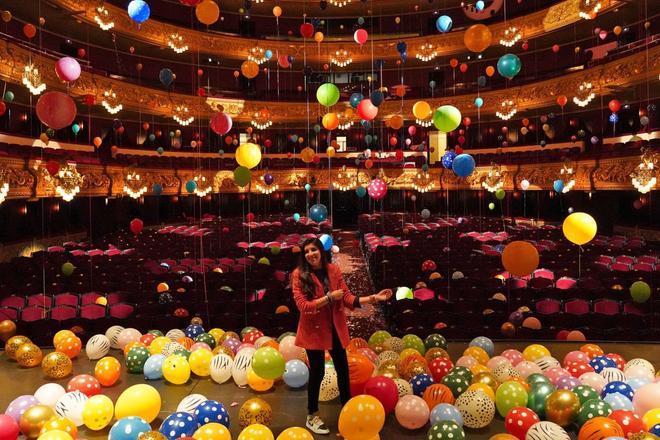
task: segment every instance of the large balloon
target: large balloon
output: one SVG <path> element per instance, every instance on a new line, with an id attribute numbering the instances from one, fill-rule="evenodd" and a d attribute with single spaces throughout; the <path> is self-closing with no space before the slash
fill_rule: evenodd
<path id="1" fill-rule="evenodd" d="M 231 130 L 233 123 L 232 118 L 227 114 L 223 112 L 219 112 L 211 117 L 210 124 L 211 128 L 215 133 L 219 135 L 223 135 L 227 133 Z"/>
<path id="2" fill-rule="evenodd" d="M 250 183 L 251 179 L 251 174 L 249 168 L 242 166 L 238 166 L 234 171 L 234 181 L 237 186 L 241 187 L 245 187 Z"/>
<path id="3" fill-rule="evenodd" d="M 517 55 L 511 54 L 506 54 L 499 58 L 497 65 L 497 69 L 500 74 L 501 75 L 509 79 L 511 79 L 519 73 L 521 69 L 521 61 Z"/>
<path id="4" fill-rule="evenodd" d="M 49 127 L 55 129 L 60 129 L 69 126 L 75 118 L 77 113 L 77 109 L 74 101 L 70 96 L 60 92 L 52 91 L 43 94 L 38 100 L 36 106 L 36 112 L 40 121 Z"/>
<path id="5" fill-rule="evenodd" d="M 248 59 L 241 64 L 241 72 L 246 78 L 250 79 L 254 78 L 258 75 L 259 71 L 259 67 L 257 63 Z"/>
<path id="6" fill-rule="evenodd" d="M 66 82 L 74 81 L 79 78 L 81 73 L 81 69 L 80 65 L 77 60 L 71 57 L 64 57 L 59 59 L 56 63 L 55 67 L 55 71 L 59 79 Z"/>
<path id="7" fill-rule="evenodd" d="M 236 151 L 236 160 L 240 166 L 247 167 L 245 168 L 251 169 L 258 165 L 261 160 L 261 150 L 259 146 L 255 144 L 251 143 L 246 143 L 240 145 Z"/>
<path id="8" fill-rule="evenodd" d="M 144 384 L 138 384 L 130 387 L 123 391 L 116 402 L 115 409 L 115 415 L 118 420 L 129 416 L 135 416 L 144 419 L 147 423 L 151 423 L 158 415 L 161 408 L 161 398 L 159 393 L 154 387 Z"/>
<path id="9" fill-rule="evenodd" d="M 220 11 L 218 5 L 212 0 L 205 0 L 198 4 L 195 8 L 195 14 L 198 20 L 202 23 L 207 25 L 211 25 L 218 21 L 220 15 Z"/>
<path id="10" fill-rule="evenodd" d="M 309 215 L 310 219 L 318 223 L 322 222 L 327 218 L 328 214 L 328 210 L 324 205 L 320 204 L 314 204 L 310 209 Z"/>
<path id="11" fill-rule="evenodd" d="M 423 120 L 429 117 L 431 113 L 431 108 L 427 101 L 417 101 L 413 106 L 412 111 L 414 116 L 418 119 Z"/>
<path id="12" fill-rule="evenodd" d="M 482 24 L 475 24 L 466 30 L 464 37 L 464 45 L 471 51 L 477 53 L 483 52 L 487 48 L 489 47 L 492 41 L 492 33 L 488 27 Z"/>
<path id="13" fill-rule="evenodd" d="M 521 277 L 529 275 L 538 267 L 539 261 L 539 255 L 535 246 L 528 242 L 524 241 L 514 241 L 506 245 L 502 253 L 502 261 L 504 268 L 512 274 Z"/>
<path id="14" fill-rule="evenodd" d="M 597 232 L 597 224 L 593 217 L 586 213 L 580 212 L 576 212 L 569 215 L 563 222 L 562 229 L 565 237 L 571 242 L 578 245 L 583 245 L 591 241 L 595 236 Z"/>
<path id="15" fill-rule="evenodd" d="M 434 111 L 433 116 L 433 122 L 435 127 L 439 130 L 446 133 L 455 130 L 460 125 L 462 118 L 460 111 L 455 107 L 451 105 L 443 105 Z"/>
<path id="16" fill-rule="evenodd" d="M 337 86 L 331 83 L 322 84 L 317 90 L 316 96 L 319 103 L 325 106 L 331 106 L 337 103 L 340 96 L 340 92 Z"/>
<path id="17" fill-rule="evenodd" d="M 144 22 L 149 19 L 150 13 L 150 8 L 148 4 L 143 0 L 132 0 L 128 5 L 127 10 L 129 17 L 134 21 L 139 24 Z"/>
<path id="18" fill-rule="evenodd" d="M 345 404 L 340 413 L 338 425 L 339 431 L 346 439 L 370 439 L 377 435 L 383 427 L 385 420 L 385 412 L 383 406 L 375 397 L 367 395 L 359 395 L 351 399 Z"/>
<path id="19" fill-rule="evenodd" d="M 449 16 L 445 15 L 441 15 L 436 21 L 436 26 L 437 30 L 443 33 L 445 33 L 451 30 L 453 23 L 452 19 Z"/>
<path id="20" fill-rule="evenodd" d="M 369 98 L 360 101 L 357 108 L 359 117 L 365 120 L 370 121 L 374 119 L 378 113 L 378 107 L 373 104 Z"/>
<path id="21" fill-rule="evenodd" d="M 462 177 L 466 177 L 470 175 L 474 171 L 476 164 L 472 156 L 464 153 L 459 155 L 455 157 L 452 163 L 452 169 L 456 175 Z"/>

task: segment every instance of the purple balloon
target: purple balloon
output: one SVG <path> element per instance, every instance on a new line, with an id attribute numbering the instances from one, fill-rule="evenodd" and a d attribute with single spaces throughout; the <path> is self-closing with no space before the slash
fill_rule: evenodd
<path id="1" fill-rule="evenodd" d="M 223 342 L 223 346 L 227 347 L 233 351 L 235 353 L 237 353 L 238 349 L 242 344 L 240 343 L 242 342 L 235 338 L 228 338 Z"/>
<path id="2" fill-rule="evenodd" d="M 557 389 L 566 390 L 570 390 L 582 384 L 577 378 L 569 375 L 565 375 L 567 376 L 562 376 L 556 380 L 555 384 Z"/>
<path id="3" fill-rule="evenodd" d="M 523 313 L 519 311 L 516 310 L 509 315 L 509 321 L 515 325 L 519 325 L 522 323 L 523 317 Z"/>
<path id="4" fill-rule="evenodd" d="M 81 68 L 77 60 L 71 57 L 63 57 L 57 61 L 55 67 L 55 71 L 59 79 L 65 82 L 69 82 L 74 81 L 80 77 L 81 73 Z"/>
<path id="5" fill-rule="evenodd" d="M 267 185 L 271 185 L 273 183 L 274 179 L 274 177 L 270 174 L 265 174 L 264 177 L 264 181 Z"/>
<path id="6" fill-rule="evenodd" d="M 22 395 L 13 400 L 6 409 L 5 414 L 13 418 L 17 422 L 19 422 L 21 416 L 26 410 L 35 405 L 39 405 L 39 401 L 32 395 Z"/>

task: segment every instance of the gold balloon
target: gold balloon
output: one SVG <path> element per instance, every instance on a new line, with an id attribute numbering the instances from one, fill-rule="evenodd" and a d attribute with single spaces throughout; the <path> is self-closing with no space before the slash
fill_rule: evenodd
<path id="1" fill-rule="evenodd" d="M 315 155 L 315 153 L 313 149 L 309 147 L 305 147 L 300 153 L 301 159 L 304 163 L 310 163 L 312 162 Z"/>
<path id="2" fill-rule="evenodd" d="M 439 358 L 444 358 L 449 359 L 450 357 L 446 350 L 443 349 L 439 347 L 434 347 L 430 349 L 425 353 L 426 362 L 430 364 L 434 359 Z"/>
<path id="3" fill-rule="evenodd" d="M 399 378 L 398 365 L 396 361 L 392 360 L 387 360 L 382 362 L 378 368 L 377 372 L 379 376 L 383 376 L 387 377 L 391 379 L 395 379 Z"/>
<path id="4" fill-rule="evenodd" d="M 191 322 L 191 325 L 203 325 L 203 320 L 199 317 L 193 317 L 190 322 Z"/>
<path id="5" fill-rule="evenodd" d="M 226 354 L 232 359 L 233 359 L 235 355 L 234 354 L 232 350 L 228 347 L 221 345 L 217 345 L 213 350 L 212 352 L 214 356 L 221 353 Z"/>
<path id="6" fill-rule="evenodd" d="M 14 336 L 8 339 L 5 345 L 5 351 L 8 357 L 12 359 L 16 360 L 16 353 L 20 346 L 26 343 L 31 343 L 30 339 L 21 335 L 17 335 L 19 336 Z"/>
<path id="7" fill-rule="evenodd" d="M 236 333 L 231 331 L 227 332 L 225 332 L 220 338 L 219 344 L 221 344 L 227 339 L 231 338 L 238 339 L 239 341 L 241 340 L 240 336 Z"/>
<path id="8" fill-rule="evenodd" d="M 401 377 L 409 381 L 417 375 L 422 374 L 430 374 L 430 371 L 427 365 L 422 362 L 418 360 L 414 360 L 406 365 L 404 369 L 400 373 Z"/>
<path id="9" fill-rule="evenodd" d="M 37 438 L 41 430 L 48 420 L 52 419 L 56 415 L 53 409 L 45 405 L 34 405 L 26 410 L 21 416 L 19 422 L 20 431 L 28 438 Z"/>
<path id="10" fill-rule="evenodd" d="M 253 398 L 246 401 L 241 407 L 239 411 L 239 424 L 242 429 L 253 424 L 261 424 L 267 426 L 271 424 L 273 415 L 271 406 L 261 398 Z"/>
<path id="11" fill-rule="evenodd" d="M 488 372 L 483 372 L 474 375 L 471 384 L 482 384 L 486 385 L 491 388 L 496 393 L 499 384 L 495 377 L 492 373 Z"/>
<path id="12" fill-rule="evenodd" d="M 166 439 L 168 438 L 158 431 L 149 431 L 138 435 L 137 439 L 140 440 L 168 440 Z"/>
<path id="13" fill-rule="evenodd" d="M 41 365 L 44 373 L 47 377 L 54 379 L 60 379 L 69 375 L 72 371 L 73 367 L 72 362 L 64 353 L 56 352 L 51 352 L 43 358 Z"/>
<path id="14" fill-rule="evenodd" d="M 0 339 L 3 342 L 7 342 L 8 339 L 12 337 L 16 334 L 16 325 L 13 321 L 9 320 L 3 320 L 0 324 Z"/>
<path id="15" fill-rule="evenodd" d="M 12 20 L 12 15 L 10 11 L 6 10 L 3 10 L 1 14 L 2 20 L 3 22 L 7 23 Z"/>
<path id="16" fill-rule="evenodd" d="M 649 432 L 643 432 L 639 433 L 632 434 L 627 438 L 630 440 L 660 440 L 660 437 Z"/>
<path id="17" fill-rule="evenodd" d="M 506 433 L 500 433 L 494 435 L 489 438 L 489 440 L 518 440 L 518 438 L 510 434 Z"/>
<path id="18" fill-rule="evenodd" d="M 29 368 L 38 366 L 41 362 L 43 358 L 43 354 L 40 348 L 36 345 L 32 343 L 27 343 L 20 346 L 16 353 L 16 359 L 19 365 L 23 367 L 29 367 Z"/>
<path id="19" fill-rule="evenodd" d="M 545 404 L 546 414 L 546 419 L 563 427 L 570 425 L 575 419 L 580 408 L 580 401 L 578 397 L 574 392 L 567 390 L 557 390 L 550 394 L 547 399 Z"/>
<path id="20" fill-rule="evenodd" d="M 382 344 L 376 344 L 371 347 L 371 349 L 378 355 L 379 355 L 386 350 Z"/>

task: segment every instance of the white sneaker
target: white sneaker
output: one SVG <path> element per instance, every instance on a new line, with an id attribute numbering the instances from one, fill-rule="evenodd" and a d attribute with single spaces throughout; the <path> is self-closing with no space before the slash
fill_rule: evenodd
<path id="1" fill-rule="evenodd" d="M 326 435 L 330 433 L 330 430 L 326 426 L 321 418 L 317 415 L 307 415 L 306 427 L 314 433 L 322 435 Z"/>

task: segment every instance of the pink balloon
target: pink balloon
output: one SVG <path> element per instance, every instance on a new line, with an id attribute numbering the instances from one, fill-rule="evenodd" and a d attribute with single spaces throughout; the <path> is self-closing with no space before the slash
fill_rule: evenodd
<path id="1" fill-rule="evenodd" d="M 412 125 L 408 127 L 408 132 L 410 136 L 414 136 L 415 135 L 417 130 L 416 127 L 417 126 Z"/>
<path id="2" fill-rule="evenodd" d="M 376 376 L 369 379 L 364 386 L 364 394 L 371 395 L 380 401 L 385 410 L 386 414 L 391 413 L 395 408 L 399 399 L 396 383 L 392 379 L 382 376 Z"/>
<path id="3" fill-rule="evenodd" d="M 126 328 L 120 332 L 117 338 L 117 344 L 122 351 L 125 347 L 125 346 L 132 342 L 138 342 L 142 336 L 141 332 L 134 328 Z"/>
<path id="4" fill-rule="evenodd" d="M 406 138 L 405 142 L 406 146 L 410 146 L 412 144 L 412 140 L 410 138 Z"/>
<path id="5" fill-rule="evenodd" d="M 0 417 L 0 438 L 6 439 L 10 439 L 17 438 L 19 434 L 19 426 L 17 422 L 10 416 L 6 414 L 2 414 Z"/>
<path id="6" fill-rule="evenodd" d="M 197 342 L 193 344 L 190 349 L 190 352 L 193 352 L 199 349 L 206 349 L 210 351 L 212 351 L 212 350 L 209 345 L 203 342 Z"/>
<path id="7" fill-rule="evenodd" d="M 524 361 L 517 364 L 515 368 L 525 380 L 529 375 L 537 373 L 542 373 L 542 369 L 538 365 L 533 362 L 528 361 Z"/>
<path id="8" fill-rule="evenodd" d="M 40 121 L 49 127 L 55 129 L 60 129 L 69 126 L 74 120 L 77 113 L 77 109 L 74 101 L 70 96 L 60 92 L 52 91 L 43 94 L 38 100 L 36 106 L 36 112 Z"/>
<path id="9" fill-rule="evenodd" d="M 503 351 L 501 355 L 510 361 L 513 367 L 517 366 L 516 365 L 524 360 L 522 353 L 520 351 L 513 349 L 508 349 L 504 351 Z"/>
<path id="10" fill-rule="evenodd" d="M 400 425 L 408 429 L 417 429 L 422 427 L 428 422 L 430 411 L 426 402 L 421 397 L 413 395 L 407 395 L 400 398 L 395 408 L 395 416 Z"/>
<path id="11" fill-rule="evenodd" d="M 304 356 L 304 349 L 296 345 L 295 344 L 295 336 L 286 336 L 280 341 L 280 345 L 279 349 L 286 362 L 292 359 L 298 359 L 302 360 Z"/>
<path id="12" fill-rule="evenodd" d="M 565 367 L 568 363 L 575 362 L 587 362 L 587 364 L 590 360 L 587 354 L 581 351 L 579 351 L 575 350 L 568 353 L 566 355 L 563 360 L 563 364 Z"/>
<path id="13" fill-rule="evenodd" d="M 359 29 L 354 32 L 354 38 L 355 42 L 361 45 L 363 45 L 368 39 L 368 32 L 363 29 Z"/>
<path id="14" fill-rule="evenodd" d="M 607 38 L 608 32 L 606 30 L 602 30 L 599 32 L 599 36 L 601 40 L 603 40 Z"/>
<path id="15" fill-rule="evenodd" d="M 80 77 L 81 73 L 81 68 L 77 60 L 71 57 L 63 57 L 58 60 L 55 65 L 55 71 L 58 77 L 61 81 L 68 82 L 74 81 Z"/>
<path id="16" fill-rule="evenodd" d="M 361 119 L 368 120 L 368 121 L 372 120 L 377 116 L 378 112 L 378 107 L 373 104 L 370 99 L 366 98 L 361 100 L 357 107 L 358 113 Z"/>
<path id="17" fill-rule="evenodd" d="M 232 118 L 224 112 L 218 112 L 211 118 L 210 123 L 211 128 L 216 134 L 220 135 L 224 135 L 229 132 L 232 128 L 233 124 Z"/>
<path id="18" fill-rule="evenodd" d="M 488 369 L 493 370 L 499 366 L 505 364 L 511 365 L 511 361 L 506 358 L 502 356 L 495 356 L 488 360 L 488 361 L 486 365 Z"/>
<path id="19" fill-rule="evenodd" d="M 649 410 L 656 408 L 660 405 L 660 383 L 655 382 L 653 383 L 647 384 L 637 389 L 633 397 L 633 402 L 634 412 L 642 418 Z"/>
<path id="20" fill-rule="evenodd" d="M 473 357 L 468 355 L 466 356 L 462 356 L 457 360 L 455 365 L 458 366 L 463 367 L 470 368 L 477 364 L 479 362 Z"/>
<path id="21" fill-rule="evenodd" d="M 594 372 L 583 373 L 579 378 L 580 382 L 584 385 L 588 385 L 595 389 L 599 394 L 607 383 L 606 379 L 599 374 Z"/>
<path id="22" fill-rule="evenodd" d="M 570 373 L 564 369 L 559 367 L 554 367 L 545 371 L 543 374 L 554 383 L 556 380 L 563 376 L 571 375 L 570 374 Z"/>

